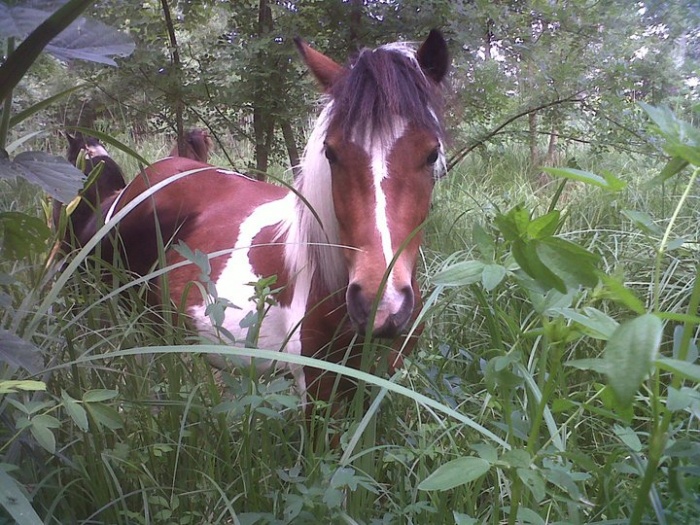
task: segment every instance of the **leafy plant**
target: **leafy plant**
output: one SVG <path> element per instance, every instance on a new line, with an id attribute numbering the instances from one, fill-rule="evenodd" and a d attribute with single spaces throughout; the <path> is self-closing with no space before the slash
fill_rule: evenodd
<path id="1" fill-rule="evenodd" d="M 660 235 L 651 280 L 651 311 L 646 311 L 633 290 L 598 267 L 601 257 L 578 243 L 558 237 L 564 221 L 552 202 L 547 213 L 535 219 L 522 205 L 494 217 L 493 226 L 474 225 L 473 240 L 482 258 L 448 263 L 432 277 L 441 294 L 469 285 L 485 313 L 493 347 L 480 366 L 488 391 L 503 409 L 511 449 L 502 454 L 488 443 L 473 444 L 474 454 L 453 459 L 427 476 L 417 488 L 430 491 L 444 491 L 489 478 L 489 471 L 497 468 L 510 482 L 510 506 L 503 508 L 509 522 L 540 523 L 531 503 L 540 504 L 554 485 L 573 501 L 586 500 L 586 483 L 597 474 L 593 463 L 586 459 L 577 473 L 575 466 L 582 458 L 568 450 L 558 414 L 570 414 L 570 419 L 588 411 L 613 421 L 613 433 L 633 460 L 628 467 L 638 478 L 629 490 L 635 495 L 628 511 L 629 523 L 641 524 L 650 505 L 660 523 L 669 513 L 660 497 L 659 472 L 674 472 L 676 486 L 664 488 L 669 507 L 677 497 L 685 506 L 698 507 L 687 495 L 697 483 L 695 468 L 700 458 L 696 452 L 680 458 L 676 450 L 697 450 L 695 432 L 681 412 L 697 405 L 697 390 L 700 380 L 697 351 L 691 334 L 697 330 L 700 289 L 696 267 L 685 315 L 660 309 L 662 263 L 675 223 L 700 170 L 697 157 L 699 130 L 677 119 L 669 110 L 647 107 L 664 151 L 672 156 L 661 173 L 650 184 L 661 184 L 690 166 L 693 171 L 664 231 L 645 219 L 642 230 Z M 550 169 L 552 175 L 592 184 L 603 191 L 618 192 L 626 185 L 609 172 L 604 178 L 582 170 Z M 609 386 L 595 388 L 589 400 L 566 391 L 575 376 L 570 367 L 604 375 Z M 601 357 L 565 359 L 588 338 L 604 342 Z M 674 337 L 672 358 L 661 354 L 665 321 L 681 320 Z M 495 299 L 505 293 L 519 295 L 537 315 L 525 318 L 512 304 Z M 629 317 L 621 322 L 589 304 L 595 298 L 623 307 L 622 316 Z M 478 522 L 465 513 L 456 522 Z M 581 519 L 578 511 L 567 518 L 573 522 Z M 524 344 L 533 341 L 529 353 Z M 625 210 L 626 217 L 639 216 Z"/>

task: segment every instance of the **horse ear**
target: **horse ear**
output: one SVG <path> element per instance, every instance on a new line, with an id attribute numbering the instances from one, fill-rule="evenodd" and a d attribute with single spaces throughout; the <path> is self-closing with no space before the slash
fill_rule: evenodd
<path id="1" fill-rule="evenodd" d="M 437 83 L 441 82 L 445 76 L 449 67 L 449 56 L 447 44 L 441 32 L 436 29 L 432 29 L 426 39 L 417 52 L 417 59 L 419 64 L 426 75 Z"/>
<path id="2" fill-rule="evenodd" d="M 325 92 L 328 91 L 343 71 L 343 67 L 338 64 L 330 58 L 309 46 L 305 41 L 297 36 L 294 41 L 302 58 Z"/>

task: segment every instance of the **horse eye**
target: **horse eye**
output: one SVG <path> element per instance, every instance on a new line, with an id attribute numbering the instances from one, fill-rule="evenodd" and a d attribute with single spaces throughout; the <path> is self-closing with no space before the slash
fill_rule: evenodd
<path id="1" fill-rule="evenodd" d="M 426 163 L 429 165 L 433 165 L 437 162 L 439 154 L 437 149 L 436 149 L 432 151 L 431 152 L 426 159 Z"/>
<path id="2" fill-rule="evenodd" d="M 325 155 L 330 164 L 333 164 L 337 162 L 337 156 L 333 149 L 327 145 L 326 144 L 325 151 Z"/>

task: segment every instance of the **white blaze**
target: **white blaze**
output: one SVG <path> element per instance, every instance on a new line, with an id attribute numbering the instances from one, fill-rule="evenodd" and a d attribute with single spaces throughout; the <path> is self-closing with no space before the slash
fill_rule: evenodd
<path id="1" fill-rule="evenodd" d="M 407 126 L 403 119 L 399 119 L 386 137 L 375 137 L 374 140 L 366 141 L 365 149 L 370 157 L 370 164 L 373 177 L 373 183 L 375 199 L 375 223 L 381 242 L 386 269 L 394 257 L 393 245 L 388 217 L 387 202 L 382 182 L 389 177 L 388 154 L 397 140 L 403 135 Z M 402 300 L 393 283 L 393 269 L 391 270 L 381 304 L 387 301 Z"/>

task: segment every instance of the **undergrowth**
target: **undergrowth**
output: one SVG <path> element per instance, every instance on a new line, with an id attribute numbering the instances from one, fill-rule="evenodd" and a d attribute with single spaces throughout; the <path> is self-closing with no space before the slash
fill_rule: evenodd
<path id="1" fill-rule="evenodd" d="M 660 171 L 652 159 L 616 156 L 586 158 L 585 151 L 577 154 L 577 164 L 593 172 L 608 170 L 628 185 L 617 192 L 570 180 L 561 194 L 555 193 L 561 178 L 545 190 L 533 186 L 516 147 L 505 154 L 469 158 L 437 186 L 422 255 L 425 330 L 408 364 L 388 382 L 359 375 L 352 376 L 365 385 L 345 421 L 331 422 L 323 405 L 318 407 L 314 435 L 309 434 L 298 394 L 287 377 L 256 377 L 254 370 L 218 371 L 208 365 L 206 354 L 219 351 L 234 358 L 246 350 L 212 348 L 192 332 L 172 307 L 153 309 L 145 304 L 146 289 L 120 270 L 108 287 L 97 264 L 83 264 L 60 285 L 46 265 L 50 243 L 16 260 L 2 259 L 2 335 L 13 344 L 27 343 L 0 368 L 0 486 L 8 496 L 2 505 L 29 505 L 23 523 L 109 523 L 295 523 L 533 523 L 691 523 L 700 519 L 700 442 L 698 438 L 697 319 L 697 194 L 686 169 L 660 186 L 645 185 Z M 551 262 L 553 275 L 524 272 L 518 253 L 536 242 L 573 250 L 567 242 L 580 247 L 581 270 L 568 274 L 571 259 Z M 20 183 L 5 183 L 2 207 L 41 213 L 42 203 Z M 615 343 L 625 352 L 615 357 L 623 375 L 642 374 L 633 389 L 608 368 Z M 508 229 L 527 220 L 528 236 Z M 340 448 L 329 447 L 330 436 L 340 432 Z M 156 158 L 168 139 L 146 152 Z M 48 297 L 55 298 L 46 311 L 39 308 Z M 587 252 L 596 258 L 589 272 Z"/>

